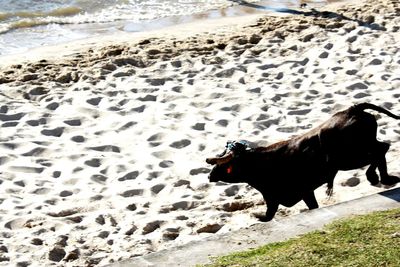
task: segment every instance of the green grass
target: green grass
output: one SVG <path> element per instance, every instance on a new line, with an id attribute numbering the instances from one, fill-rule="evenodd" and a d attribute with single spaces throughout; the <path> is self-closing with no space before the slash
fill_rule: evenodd
<path id="1" fill-rule="evenodd" d="M 211 267 L 234 266 L 240 267 L 251 266 L 280 266 L 284 267 L 293 266 L 305 267 L 320 266 L 358 266 L 362 267 L 371 266 L 400 266 L 400 208 L 388 211 L 372 213 L 368 215 L 354 217 L 337 221 L 327 226 L 321 231 L 315 231 L 287 241 L 269 244 L 256 249 L 229 255 L 214 259 L 213 263 L 205 266 Z"/>

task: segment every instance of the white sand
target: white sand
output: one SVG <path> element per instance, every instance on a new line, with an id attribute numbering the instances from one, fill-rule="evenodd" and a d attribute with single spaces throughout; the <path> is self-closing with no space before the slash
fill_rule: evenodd
<path id="1" fill-rule="evenodd" d="M 353 20 L 314 16 L 282 16 L 259 18 L 254 16 L 178 26 L 161 31 L 110 37 L 38 49 L 27 54 L 3 58 L 0 77 L 0 261 L 1 265 L 40 266 L 61 265 L 70 266 L 103 265 L 253 224 L 258 221 L 252 214 L 266 210 L 261 195 L 245 184 L 208 184 L 205 158 L 221 152 L 227 140 L 246 139 L 264 145 L 304 132 L 329 118 L 336 111 L 359 102 L 371 102 L 400 114 L 400 5 L 398 1 L 371 0 L 364 3 L 326 7 L 330 11 L 340 13 Z M 386 188 L 370 186 L 364 174 L 365 169 L 339 173 L 336 178 L 333 198 L 327 200 L 322 187 L 316 191 L 321 207 L 382 191 Z M 383 115 L 379 118 L 379 139 L 392 143 L 387 157 L 389 173 L 400 176 L 400 122 Z M 305 205 L 300 203 L 290 209 L 282 207 L 275 219 L 305 210 Z M 373 23 L 361 26 L 355 20 Z"/>

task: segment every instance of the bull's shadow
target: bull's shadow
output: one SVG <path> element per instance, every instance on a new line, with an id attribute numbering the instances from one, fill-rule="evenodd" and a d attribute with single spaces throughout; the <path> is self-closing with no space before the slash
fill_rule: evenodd
<path id="1" fill-rule="evenodd" d="M 389 198 L 395 201 L 400 202 L 400 186 L 399 188 L 395 188 L 390 190 L 379 193 L 379 195 L 381 195 L 385 197 Z"/>
<path id="2" fill-rule="evenodd" d="M 228 0 L 228 1 L 236 3 L 243 6 L 260 10 L 271 11 L 281 13 L 285 13 L 295 15 L 300 15 L 308 17 L 313 17 L 331 19 L 338 19 L 356 22 L 359 26 L 363 26 L 373 30 L 385 30 L 385 28 L 380 25 L 376 23 L 372 24 L 358 19 L 354 19 L 338 13 L 329 11 L 319 11 L 313 8 L 306 11 L 287 8 L 278 8 L 260 5 L 258 4 L 250 3 L 244 0 Z"/>

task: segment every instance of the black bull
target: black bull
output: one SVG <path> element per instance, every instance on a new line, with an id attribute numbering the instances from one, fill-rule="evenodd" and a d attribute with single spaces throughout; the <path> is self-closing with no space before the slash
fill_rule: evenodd
<path id="1" fill-rule="evenodd" d="M 318 204 L 314 194 L 315 189 L 326 183 L 328 188 L 327 193 L 332 194 L 333 182 L 334 178 L 339 170 L 348 170 L 360 168 L 369 165 L 366 174 L 368 180 L 373 186 L 380 182 L 385 185 L 393 185 L 400 181 L 399 177 L 388 175 L 385 155 L 389 148 L 389 144 L 376 140 L 377 124 L 374 116 L 364 111 L 366 109 L 374 110 L 396 119 L 400 118 L 383 108 L 367 103 L 363 103 L 351 107 L 335 114 L 323 124 L 303 134 L 281 142 L 276 143 L 266 147 L 259 147 L 252 149 L 247 148 L 241 143 L 230 143 L 224 153 L 214 158 L 207 158 L 207 163 L 215 165 L 209 176 L 210 182 L 221 181 L 231 183 L 247 183 L 257 190 L 262 194 L 267 206 L 265 221 L 271 220 L 277 211 L 279 204 L 290 207 L 303 200 L 310 209 L 318 208 Z M 380 180 L 375 170 L 378 169 L 380 174 Z"/>

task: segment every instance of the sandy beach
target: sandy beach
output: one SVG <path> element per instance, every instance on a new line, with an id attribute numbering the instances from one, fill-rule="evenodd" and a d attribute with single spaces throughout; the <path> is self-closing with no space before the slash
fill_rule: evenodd
<path id="1" fill-rule="evenodd" d="M 0 266 L 101 266 L 248 226 L 259 221 L 253 214 L 266 211 L 261 194 L 245 184 L 209 183 L 207 177 L 211 167 L 204 162 L 206 158 L 222 152 L 227 141 L 245 139 L 259 145 L 267 145 L 304 132 L 320 124 L 337 111 L 357 103 L 370 102 L 400 115 L 400 3 L 396 0 L 367 0 L 330 5 L 318 10 L 298 9 L 296 15 L 260 14 L 185 24 L 150 32 L 121 34 L 34 49 L 28 53 L 1 57 L 0 71 Z M 321 207 L 386 190 L 384 186 L 371 186 L 365 176 L 366 168 L 340 173 L 336 176 L 333 197 L 327 198 L 324 185 L 315 192 Z M 384 115 L 378 115 L 378 139 L 392 144 L 387 156 L 389 174 L 400 176 L 400 122 Z M 300 203 L 291 208 L 280 207 L 275 220 L 301 212 L 306 212 L 306 204 Z"/>

